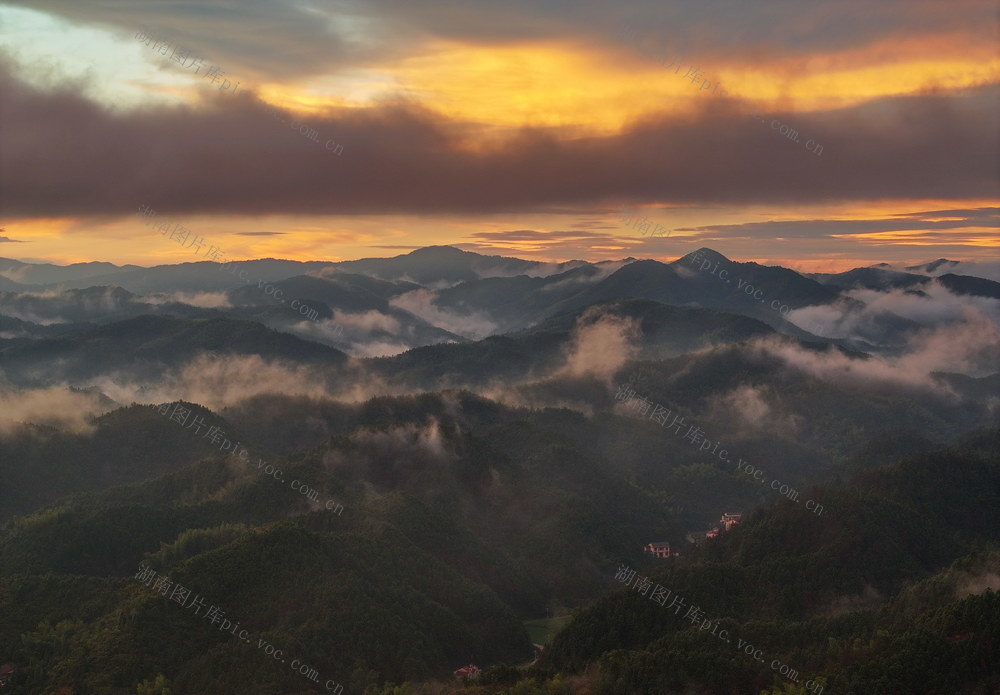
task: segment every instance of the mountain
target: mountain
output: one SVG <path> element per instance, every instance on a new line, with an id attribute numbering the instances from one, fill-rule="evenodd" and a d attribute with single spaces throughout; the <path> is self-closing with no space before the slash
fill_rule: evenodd
<path id="1" fill-rule="evenodd" d="M 937 282 L 956 294 L 1000 298 L 1000 283 L 983 278 L 945 273 L 929 279 L 926 275 L 911 273 L 904 273 L 879 267 L 856 268 L 842 273 L 830 274 L 816 273 L 808 276 L 827 286 L 843 290 L 864 289 L 887 291 L 894 289 L 909 289 L 917 291 L 925 291 L 932 283 Z"/>
<path id="2" fill-rule="evenodd" d="M 565 300 L 576 295 L 584 289 L 607 276 L 608 271 L 599 265 L 583 265 L 568 270 L 547 275 L 530 276 L 525 274 L 508 277 L 490 277 L 465 281 L 437 291 L 433 301 L 434 306 L 457 316 L 485 316 L 494 324 L 493 329 L 496 333 L 504 333 L 529 327 L 546 318 Z"/>
<path id="3" fill-rule="evenodd" d="M 0 439 L 0 523 L 18 515 L 27 515 L 60 498 L 155 478 L 180 468 L 183 462 L 211 454 L 213 448 L 207 439 L 191 436 L 148 407 L 132 406 L 114 410 L 95 419 L 92 430 L 78 433 L 66 432 L 54 427 L 24 424 Z M 226 427 L 226 423 L 198 405 L 186 404 L 197 414 L 207 419 L 208 424 Z M 20 465 L 8 465 L 16 460 Z"/>
<path id="4" fill-rule="evenodd" d="M 627 299 L 647 299 L 674 306 L 699 307 L 752 317 L 789 336 L 873 351 L 898 349 L 921 324 L 879 308 L 863 321 L 851 320 L 853 336 L 822 337 L 840 329 L 809 318 L 804 310 L 842 304 L 833 311 L 864 311 L 865 304 L 842 294 L 854 288 L 926 290 L 930 282 L 939 282 L 959 295 L 996 297 L 1000 286 L 987 280 L 948 275 L 935 279 L 878 268 L 856 269 L 847 273 L 805 276 L 788 269 L 733 262 L 717 252 L 703 248 L 669 264 L 651 260 L 552 264 L 476 254 L 449 247 L 431 247 L 388 259 L 365 259 L 338 263 L 285 261 L 270 259 L 225 265 L 203 262 L 116 271 L 113 275 L 92 277 L 59 285 L 42 293 L 0 293 L 0 314 L 33 322 L 104 323 L 149 314 L 195 319 L 219 316 L 252 321 L 345 350 L 361 357 L 395 354 L 411 348 L 505 334 L 530 328 L 552 317 L 606 302 Z M 108 288 L 95 283 L 114 280 Z M 289 309 L 294 299 L 300 312 Z"/>
<path id="5" fill-rule="evenodd" d="M 544 274 L 563 271 L 590 264 L 582 261 L 572 261 L 556 264 L 550 264 L 499 256 L 486 256 L 448 246 L 432 246 L 415 250 L 410 253 L 387 259 L 377 258 L 340 262 L 337 267 L 351 272 L 369 274 L 385 280 L 403 280 L 428 285 L 448 285 L 487 277 Z"/>
<path id="6" fill-rule="evenodd" d="M 635 262 L 621 268 L 603 280 L 558 305 L 560 311 L 617 298 L 630 297 L 650 299 L 678 306 L 698 306 L 751 316 L 792 335 L 805 336 L 810 335 L 783 319 L 782 308 L 793 309 L 832 302 L 838 297 L 838 292 L 788 269 L 733 262 L 710 249 L 701 249 L 669 264 L 648 260 Z"/>
<path id="7" fill-rule="evenodd" d="M 13 281 L 24 287 L 32 285 L 44 285 L 76 281 L 91 277 L 102 276 L 112 277 L 117 274 L 141 269 L 140 266 L 132 265 L 119 266 L 104 262 L 96 262 L 76 263 L 64 266 L 45 263 L 28 263 L 0 257 L 0 277 Z"/>
<path id="8" fill-rule="evenodd" d="M 638 354 L 652 359 L 773 334 L 773 330 L 762 322 L 742 316 L 694 308 L 678 308 L 642 299 L 601 303 L 556 315 L 524 330 L 476 341 L 420 347 L 402 354 L 373 361 L 372 369 L 383 378 L 409 384 L 414 388 L 430 388 L 432 384 L 451 387 L 482 386 L 497 381 L 514 382 L 540 377 L 566 368 L 568 358 L 575 348 L 576 332 L 605 319 L 634 323 Z"/>
<path id="9" fill-rule="evenodd" d="M 787 500 L 757 513 L 704 548 L 693 565 L 660 570 L 648 562 L 639 570 L 658 586 L 669 587 L 669 597 L 681 597 L 683 608 L 672 610 L 651 599 L 650 590 L 621 589 L 579 612 L 557 637 L 545 660 L 551 670 L 576 671 L 600 663 L 601 683 L 623 691 L 668 692 L 679 683 L 713 692 L 755 691 L 773 684 L 777 694 L 783 681 L 776 666 L 794 666 L 796 683 L 821 676 L 831 692 L 986 692 L 998 682 L 992 663 L 999 651 L 993 640 L 1000 630 L 1000 593 L 965 587 L 1000 571 L 1000 552 L 980 553 L 1000 538 L 1000 526 L 990 511 L 1000 503 L 1000 431 L 992 430 L 953 449 L 916 455 L 882 471 L 862 473 L 850 487 L 811 490 L 810 494 L 831 505 L 819 516 Z M 967 511 L 957 516 L 946 511 L 957 506 Z M 692 606 L 697 606 L 696 621 L 690 620 Z M 755 645 L 742 653 L 743 640 Z M 893 690 L 904 682 L 912 685 L 905 690 Z"/>
<path id="10" fill-rule="evenodd" d="M 233 289 L 250 284 L 256 286 L 323 269 L 332 264 L 319 261 L 303 262 L 273 259 L 260 259 L 226 264 L 208 261 L 200 261 L 125 270 L 108 274 L 93 275 L 69 280 L 62 280 L 41 286 L 42 289 L 79 289 L 94 286 L 115 285 L 136 294 L 145 295 L 156 293 L 187 292 L 215 292 Z"/>
<path id="11" fill-rule="evenodd" d="M 254 285 L 227 292 L 228 301 L 238 308 L 240 317 L 258 321 L 274 329 L 288 332 L 303 338 L 364 354 L 368 345 L 391 346 L 391 352 L 401 352 L 410 348 L 447 342 L 463 342 L 465 338 L 436 326 L 393 303 L 392 299 L 421 288 L 411 283 L 383 281 L 366 276 L 335 271 L 324 273 L 322 277 L 297 276 L 272 283 L 273 297 L 282 297 L 278 302 Z"/>
<path id="12" fill-rule="evenodd" d="M 1000 283 L 987 279 L 975 277 L 957 275 L 948 273 L 937 277 L 937 281 L 956 294 L 986 297 L 1000 300 Z"/>
<path id="13" fill-rule="evenodd" d="M 300 658 L 341 679 L 367 679 L 369 668 L 388 679 L 443 676 L 457 663 L 526 660 L 531 650 L 515 612 L 539 614 L 554 587 L 563 600 L 592 594 L 601 579 L 605 557 L 639 529 L 669 528 L 671 521 L 654 502 L 585 452 L 570 434 L 587 427 L 578 415 L 566 412 L 526 414 L 465 395 L 376 400 L 359 409 L 356 428 L 304 455 L 266 460 L 282 471 L 279 477 L 258 472 L 253 461 L 246 464 L 219 455 L 182 464 L 161 478 L 72 499 L 6 527 L 0 535 L 0 605 L 6 617 L 0 629 L 0 649 L 6 653 L 16 635 L 41 629 L 51 614 L 87 620 L 79 640 L 47 656 L 32 645 L 16 648 L 19 662 L 48 661 L 53 668 L 38 672 L 32 683 L 59 682 L 61 670 L 88 665 L 79 680 L 92 682 L 129 661 L 125 677 L 139 680 L 165 667 L 173 680 L 193 684 L 211 669 L 223 689 L 254 688 L 256 653 L 215 630 L 132 580 L 141 560 L 221 605 L 255 635 L 301 652 Z M 323 493 L 317 505 L 288 485 L 294 478 Z M 115 648 L 104 658 L 83 645 L 110 639 Z M 65 600 L 87 589 L 94 599 L 70 609 Z M 148 408 L 128 414 L 174 424 Z M 178 644 L 168 657 L 154 649 L 158 641 Z M 337 514 L 323 504 L 329 497 L 343 504 Z M 21 600 L 32 585 L 36 593 L 28 606 Z M 296 683 L 274 668 L 276 682 Z M 245 668 L 219 668 L 236 658 Z M 358 660 L 369 666 L 356 674 Z"/>
<path id="14" fill-rule="evenodd" d="M 11 347 L 0 354 L 0 366 L 12 380 L 40 383 L 56 383 L 64 379 L 84 380 L 104 374 L 129 372 L 136 379 L 156 379 L 165 367 L 183 365 L 202 353 L 214 353 L 222 355 L 255 355 L 265 359 L 283 359 L 328 367 L 342 366 L 348 357 L 341 351 L 270 329 L 253 322 L 223 318 L 188 320 L 170 317 L 142 316 L 85 331 L 79 335 L 45 338 L 27 345 Z"/>
<path id="15" fill-rule="evenodd" d="M 899 272 L 894 270 L 875 267 L 853 269 L 840 273 L 814 273 L 807 276 L 825 285 L 843 290 L 856 289 L 870 289 L 884 291 L 892 289 L 906 289 L 925 285 L 928 281 L 926 275 Z"/>
<path id="16" fill-rule="evenodd" d="M 18 292 L 27 290 L 29 286 L 11 280 L 1 275 L 0 276 L 0 291 L 7 292 Z"/>
<path id="17" fill-rule="evenodd" d="M 218 312 L 171 300 L 166 297 L 142 297 L 115 286 L 92 286 L 87 288 L 41 293 L 34 292 L 14 293 L 0 292 L 0 321 L 9 318 L 21 319 L 36 324 L 51 326 L 61 324 L 106 323 L 148 314 L 162 314 L 187 318 L 218 316 Z"/>
<path id="18" fill-rule="evenodd" d="M 649 260 L 628 262 L 620 267 L 583 266 L 560 273 L 538 277 L 520 276 L 468 280 L 437 291 L 433 299 L 433 306 L 460 316 L 466 314 L 493 322 L 498 333 L 526 328 L 557 314 L 576 310 L 599 303 L 623 299 L 648 299 L 675 306 L 697 306 L 750 316 L 790 335 L 801 337 L 816 337 L 782 318 L 792 309 L 834 301 L 840 295 L 836 289 L 827 288 L 790 270 L 735 263 L 708 249 L 702 249 L 670 264 Z M 728 282 L 712 275 L 709 270 L 721 271 L 728 275 Z M 692 271 L 692 267 L 709 263 L 705 272 Z"/>
<path id="19" fill-rule="evenodd" d="M 549 264 L 434 247 L 389 259 L 304 263 L 266 259 L 226 268 L 207 263 L 101 270 L 110 283 L 0 293 L 0 673 L 12 695 L 41 693 L 311 695 L 335 689 L 369 695 L 543 695 L 643 693 L 987 693 L 999 689 L 1000 591 L 997 324 L 994 283 L 954 272 L 932 277 L 883 266 L 809 277 L 785 268 L 738 262 L 705 248 L 670 263 L 644 260 Z M 463 683 L 453 673 L 469 663 L 485 668 L 479 678 Z M 653 542 L 668 543 L 674 556 L 659 559 L 644 550 Z"/>
<path id="20" fill-rule="evenodd" d="M 906 267 L 906 270 L 918 272 L 926 274 L 935 274 L 941 271 L 947 272 L 959 266 L 961 262 L 949 260 L 944 258 L 941 258 L 934 261 Z"/>

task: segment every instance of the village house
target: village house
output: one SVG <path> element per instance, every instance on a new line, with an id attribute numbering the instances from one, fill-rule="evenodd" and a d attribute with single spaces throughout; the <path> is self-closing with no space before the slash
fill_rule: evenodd
<path id="1" fill-rule="evenodd" d="M 742 522 L 742 513 L 724 513 L 720 519 L 720 523 L 722 526 L 723 530 L 728 531 L 734 526 Z"/>
<path id="2" fill-rule="evenodd" d="M 455 678 L 460 679 L 464 678 L 473 679 L 477 678 L 481 674 L 481 669 L 477 666 L 473 664 L 468 665 L 468 666 L 457 669 L 454 673 Z"/>
<path id="3" fill-rule="evenodd" d="M 15 673 L 15 669 L 11 664 L 6 664 L 0 667 L 0 687 L 6 686 L 9 679 Z"/>
<path id="4" fill-rule="evenodd" d="M 676 555 L 676 553 L 672 553 L 669 542 L 652 542 L 644 547 L 644 552 L 649 553 L 661 559 L 666 559 Z"/>
<path id="5" fill-rule="evenodd" d="M 691 543 L 697 546 L 702 545 L 707 539 L 716 538 L 724 531 L 729 531 L 736 525 L 742 522 L 743 513 L 723 513 L 718 523 L 722 526 L 714 526 L 706 531 L 700 532 L 690 532 L 686 535 L 686 539 Z M 677 556 L 676 552 L 672 555 Z"/>

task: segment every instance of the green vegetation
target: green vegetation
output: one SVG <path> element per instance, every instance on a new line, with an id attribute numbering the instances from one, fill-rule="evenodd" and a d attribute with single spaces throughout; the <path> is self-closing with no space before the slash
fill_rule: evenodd
<path id="1" fill-rule="evenodd" d="M 556 634 L 571 620 L 571 615 L 525 621 L 524 623 L 533 644 L 550 645 Z"/>

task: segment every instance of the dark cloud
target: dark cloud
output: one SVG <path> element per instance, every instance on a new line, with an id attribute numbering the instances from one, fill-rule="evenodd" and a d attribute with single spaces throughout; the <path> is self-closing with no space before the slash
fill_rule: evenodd
<path id="1" fill-rule="evenodd" d="M 474 241 L 454 245 L 464 250 L 487 254 L 501 252 L 533 246 L 539 251 L 552 257 L 564 258 L 569 257 L 583 248 L 596 249 L 618 249 L 630 251 L 644 246 L 641 239 L 626 239 L 613 235 L 581 231 L 553 230 L 549 231 L 535 230 L 509 230 L 511 231 L 479 232 L 468 236 Z"/>
<path id="2" fill-rule="evenodd" d="M 207 108 L 160 108 L 127 113 L 106 111 L 71 90 L 40 92 L 12 78 L 8 71 L 0 77 L 0 118 L 5 126 L 0 131 L 0 206 L 8 216 L 133 214 L 143 203 L 163 213 L 286 214 L 502 212 L 632 202 L 796 204 L 885 198 L 926 199 L 993 197 L 996 191 L 996 160 L 983 154 L 998 149 L 997 86 L 963 94 L 885 99 L 855 108 L 808 114 L 773 114 L 825 146 L 819 157 L 721 100 L 707 100 L 699 117 L 676 120 L 651 119 L 636 123 L 621 135 L 560 140 L 548 132 L 526 129 L 490 149 L 471 152 L 463 145 L 469 131 L 410 105 L 398 103 L 299 120 L 319 132 L 315 141 L 288 126 L 294 117 L 272 118 L 249 93 L 215 95 Z M 344 146 L 340 157 L 327 149 L 330 142 Z"/>
<path id="3" fill-rule="evenodd" d="M 261 79 L 286 79 L 321 74 L 331 68 L 357 66 L 412 53 L 413 48 L 436 38 L 472 43 L 558 40 L 627 50 L 654 42 L 688 53 L 694 59 L 768 57 L 850 49 L 895 37 L 957 33 L 987 41 L 995 41 L 996 8 L 993 0 L 953 0 L 947 3 L 907 0 L 815 0 L 807 4 L 797 0 L 770 0 L 766 3 L 750 3 L 737 0 L 701 0 L 697 3 L 632 0 L 626 5 L 608 0 L 465 0 L 459 7 L 447 0 L 348 0 L 338 3 L 280 0 L 202 0 L 190 3 L 119 0 L 21 0 L 13 3 L 67 18 L 73 22 L 109 26 L 131 35 L 142 25 L 169 36 L 237 75 L 242 71 Z M 620 35 L 626 27 L 640 27 L 640 41 L 628 41 Z"/>
<path id="4" fill-rule="evenodd" d="M 0 235 L 0 243 L 26 243 L 25 241 L 12 239 L 8 237 Z"/>
<path id="5" fill-rule="evenodd" d="M 918 219 L 925 218 L 956 217 L 964 219 L 969 224 L 981 224 L 995 227 L 1000 220 L 1000 207 L 986 207 L 970 209 L 953 209 L 916 212 L 896 213 L 892 216 Z"/>
<path id="6" fill-rule="evenodd" d="M 475 239 L 492 242 L 544 242 L 568 240 L 606 240 L 614 238 L 603 234 L 581 231 L 566 231 L 554 230 L 550 231 L 528 230 L 511 230 L 507 231 L 485 232 L 474 233 L 470 236 Z"/>
<path id="7" fill-rule="evenodd" d="M 978 209 L 958 209 L 895 214 L 888 218 L 857 220 L 834 220 L 812 219 L 758 222 L 679 228 L 678 231 L 697 232 L 687 237 L 697 239 L 746 238 L 831 238 L 835 235 L 859 235 L 895 231 L 912 231 L 927 239 L 949 241 L 954 236 L 946 230 L 974 227 L 997 227 L 1000 223 L 1000 208 L 986 207 Z M 985 232 L 984 234 L 995 236 L 995 232 Z M 945 217 L 957 219 L 939 219 Z"/>
<path id="8" fill-rule="evenodd" d="M 619 229 L 619 227 L 612 225 L 608 225 L 606 220 L 599 218 L 587 218 L 571 224 L 569 226 L 576 229 Z"/>

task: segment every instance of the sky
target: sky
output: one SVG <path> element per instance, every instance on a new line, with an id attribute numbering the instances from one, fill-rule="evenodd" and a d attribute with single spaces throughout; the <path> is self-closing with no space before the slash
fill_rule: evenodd
<path id="1" fill-rule="evenodd" d="M 580 1 L 304 0 L 34 0 L 0 5 L 0 257 L 65 264 L 96 260 L 144 265 L 203 260 L 213 255 L 232 260 L 268 257 L 332 261 L 397 254 L 442 243 L 471 251 L 546 261 L 648 258 L 671 260 L 706 245 L 734 259 L 832 271 L 881 262 L 1000 259 L 1000 5 L 994 0 L 820 0 Z"/>

